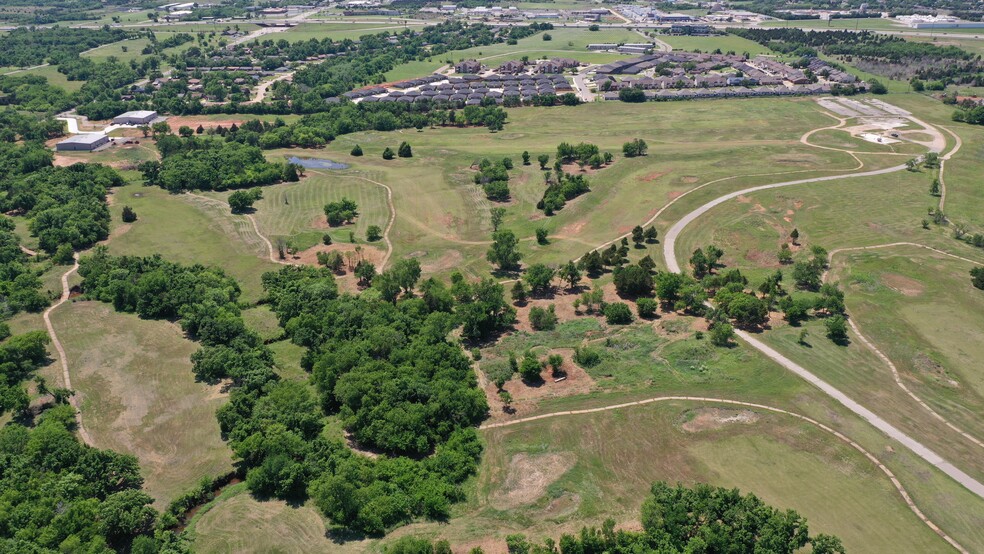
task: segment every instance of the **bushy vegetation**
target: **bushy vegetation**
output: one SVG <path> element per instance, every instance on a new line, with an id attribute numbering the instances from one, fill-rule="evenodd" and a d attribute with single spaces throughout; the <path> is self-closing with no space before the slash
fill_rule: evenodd
<path id="1" fill-rule="evenodd" d="M 159 136 L 157 145 L 163 160 L 143 162 L 139 167 L 148 185 L 155 185 L 174 193 L 189 190 L 220 190 L 250 188 L 285 181 L 299 181 L 298 169 L 293 164 L 267 162 L 259 148 L 234 142 L 224 142 L 194 137 L 182 138 L 169 134 Z"/>
<path id="2" fill-rule="evenodd" d="M 55 65 L 66 59 L 74 58 L 80 53 L 89 49 L 130 38 L 132 33 L 119 29 L 112 29 L 107 26 L 100 29 L 89 29 L 56 27 L 52 28 L 34 28 L 20 27 L 0 36 L 0 66 L 15 66 L 19 67 L 37 65 L 47 61 Z"/>
<path id="3" fill-rule="evenodd" d="M 509 177 L 508 168 L 505 160 L 501 160 L 493 162 L 487 159 L 482 159 L 478 165 L 478 171 L 474 177 L 474 182 L 482 187 L 487 197 L 491 200 L 502 202 L 508 201 L 510 196 L 510 191 L 508 185 Z"/>
<path id="4" fill-rule="evenodd" d="M 197 266 L 181 267 L 158 258 L 110 257 L 102 250 L 84 259 L 80 268 L 85 294 L 148 318 L 178 318 L 183 329 L 203 345 L 193 356 L 195 373 L 203 380 L 233 379 L 234 387 L 228 404 L 218 414 L 220 425 L 247 472 L 247 483 L 255 494 L 294 499 L 309 497 L 336 524 L 374 534 L 416 517 L 446 518 L 451 503 L 463 497 L 458 485 L 476 469 L 481 448 L 473 428 L 487 413 L 484 394 L 478 389 L 469 361 L 460 346 L 447 340 L 450 331 L 460 323 L 465 337 L 482 337 L 497 332 L 512 321 L 512 313 L 502 298 L 502 287 L 491 280 L 470 285 L 457 275 L 449 288 L 432 279 L 424 284 L 421 297 L 411 297 L 420 269 L 399 263 L 373 280 L 394 283 L 404 299 L 388 294 L 383 284 L 360 297 L 339 295 L 330 269 L 290 267 L 262 277 L 269 304 L 292 341 L 308 349 L 302 364 L 311 374 L 317 395 L 301 383 L 281 381 L 272 370 L 271 355 L 259 337 L 245 327 L 237 303 L 240 288 L 220 271 Z M 356 444 L 387 454 L 374 459 L 356 454 L 342 442 L 322 435 L 326 415 L 337 415 Z"/>
<path id="5" fill-rule="evenodd" d="M 7 425 L 0 430 L 0 488 L 4 493 L 1 499 L 0 550 L 7 552 L 106 552 L 119 551 L 150 552 L 164 551 L 179 553 L 188 551 L 187 546 L 170 532 L 154 530 L 157 513 L 150 505 L 153 499 L 141 490 L 142 480 L 136 458 L 85 446 L 79 443 L 73 433 L 75 423 L 73 407 L 62 405 L 44 411 L 36 428 L 30 428 L 17 424 Z"/>

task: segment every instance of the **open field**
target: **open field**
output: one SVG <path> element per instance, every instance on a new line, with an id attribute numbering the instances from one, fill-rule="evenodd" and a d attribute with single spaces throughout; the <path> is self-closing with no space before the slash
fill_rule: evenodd
<path id="1" fill-rule="evenodd" d="M 219 385 L 208 387 L 195 381 L 189 358 L 199 345 L 184 338 L 180 328 L 168 322 L 140 320 L 136 315 L 116 313 L 110 304 L 74 301 L 53 312 L 52 320 L 66 351 L 73 378 L 73 385 L 81 397 L 82 414 L 87 428 L 97 446 L 135 455 L 146 480 L 145 487 L 162 509 L 173 498 L 191 487 L 203 476 L 218 476 L 231 470 L 231 453 L 220 437 L 215 411 L 225 401 Z"/>
<path id="2" fill-rule="evenodd" d="M 394 532 L 393 537 L 409 534 L 447 538 L 459 548 L 482 545 L 489 554 L 503 552 L 501 538 L 517 531 L 538 538 L 576 531 L 584 524 L 597 525 L 606 517 L 614 517 L 620 525 L 637 526 L 639 506 L 653 481 L 685 482 L 706 481 L 753 491 L 769 503 L 795 509 L 809 519 L 811 532 L 837 533 L 850 551 L 890 552 L 911 547 L 924 552 L 945 552 L 948 547 L 906 508 L 885 476 L 858 453 L 817 430 L 784 416 L 764 412 L 728 410 L 676 402 L 593 415 L 543 421 L 484 432 L 488 450 L 467 503 L 459 507 L 449 524 L 420 523 Z M 333 546 L 324 539 L 324 525 L 312 508 L 290 508 L 279 502 L 258 503 L 244 493 L 216 503 L 195 525 L 196 547 L 209 551 L 263 551 L 274 537 L 281 552 L 299 552 L 318 547 L 341 552 L 375 548 L 362 541 Z M 803 483 L 820 483 L 824 486 L 807 486 Z"/>
<path id="3" fill-rule="evenodd" d="M 130 205 L 138 214 L 138 221 L 126 227 L 126 240 L 112 240 L 108 246 L 111 254 L 149 255 L 160 252 L 166 259 L 181 263 L 199 263 L 221 267 L 237 280 L 242 288 L 244 301 L 256 301 L 261 294 L 260 277 L 264 271 L 276 270 L 277 266 L 267 260 L 266 248 L 258 236 L 240 230 L 251 225 L 244 217 L 230 214 L 227 206 L 220 206 L 186 195 L 172 195 L 159 188 L 132 185 L 116 190 L 113 209 L 114 221 L 119 221 L 119 214 L 123 205 Z M 242 236 L 251 236 L 251 241 L 247 243 L 242 240 Z"/>
<path id="4" fill-rule="evenodd" d="M 485 275 L 489 267 L 483 259 L 491 231 L 488 211 L 493 205 L 473 182 L 471 165 L 483 158 L 510 157 L 517 166 L 510 173 L 512 200 L 504 205 L 507 210 L 504 227 L 512 229 L 523 241 L 522 248 L 529 260 L 560 264 L 642 223 L 674 197 L 705 182 L 726 179 L 677 202 L 681 210 L 725 189 L 769 181 L 766 175 L 793 174 L 804 177 L 854 169 L 858 162 L 846 153 L 812 147 L 798 142 L 806 131 L 834 124 L 809 98 L 784 100 L 744 100 L 716 102 L 627 104 L 614 102 L 573 108 L 527 108 L 511 110 L 506 130 L 493 134 L 482 128 L 405 130 L 394 133 L 364 132 L 340 137 L 322 151 L 270 151 L 267 156 L 275 160 L 286 154 L 324 157 L 352 165 L 346 172 L 385 183 L 392 188 L 397 215 L 392 235 L 395 256 L 415 255 L 431 272 L 446 273 L 455 268 L 471 275 Z M 534 159 L 542 152 L 553 156 L 560 141 L 587 141 L 617 155 L 613 165 L 588 175 L 592 191 L 572 201 L 553 217 L 545 217 L 534 207 L 542 194 L 542 176 Z M 647 158 L 624 159 L 620 154 L 622 143 L 638 137 L 647 140 L 650 149 Z M 379 157 L 384 146 L 394 147 L 402 140 L 412 143 L 414 158 L 385 161 Z M 541 226 L 549 230 L 551 245 L 534 245 L 534 229 Z M 865 159 L 871 168 L 899 163 L 874 156 Z M 526 149 L 533 155 L 533 165 L 521 166 L 520 155 Z M 358 158 L 348 155 L 354 144 L 361 144 L 366 156 Z M 584 118 L 606 122 L 603 126 L 583 127 Z"/>
<path id="5" fill-rule="evenodd" d="M 716 36 L 687 36 L 657 35 L 658 39 L 669 44 L 676 50 L 712 52 L 718 49 L 725 53 L 733 51 L 738 54 L 747 53 L 752 56 L 759 54 L 768 54 L 773 52 L 767 48 L 753 41 L 732 35 Z"/>
<path id="6" fill-rule="evenodd" d="M 328 38 L 337 41 L 348 39 L 355 40 L 364 35 L 370 34 L 389 33 L 387 34 L 399 33 L 406 29 L 419 30 L 423 25 L 388 23 L 312 23 L 308 22 L 296 26 L 288 30 L 275 33 L 275 40 L 286 40 L 293 43 L 314 39 L 321 40 Z"/>

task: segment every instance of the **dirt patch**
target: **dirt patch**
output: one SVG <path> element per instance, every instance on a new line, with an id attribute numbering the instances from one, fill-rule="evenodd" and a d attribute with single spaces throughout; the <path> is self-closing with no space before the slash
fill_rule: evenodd
<path id="1" fill-rule="evenodd" d="M 607 165 L 603 165 L 598 169 L 594 169 L 587 165 L 582 168 L 576 163 L 562 165 L 562 170 L 567 173 L 574 175 L 581 174 L 588 175 L 592 175 L 607 168 Z"/>
<path id="2" fill-rule="evenodd" d="M 557 480 L 567 471 L 572 468 L 576 460 L 572 452 L 532 455 L 521 453 L 514 455 L 510 461 L 505 480 L 500 489 L 491 497 L 491 505 L 498 509 L 505 509 L 514 508 L 531 503 L 542 497 L 549 485 Z"/>
<path id="3" fill-rule="evenodd" d="M 695 433 L 720 429 L 726 426 L 737 424 L 752 424 L 759 420 L 760 416 L 754 412 L 747 410 L 735 410 L 716 408 L 702 408 L 686 413 L 687 420 L 680 425 L 681 429 L 689 433 Z"/>
<path id="4" fill-rule="evenodd" d="M 560 235 L 571 236 L 579 234 L 588 222 L 585 220 L 579 220 L 564 226 L 560 230 Z"/>
<path id="5" fill-rule="evenodd" d="M 688 184 L 693 184 L 698 182 L 698 177 L 690 175 L 686 175 L 688 176 L 683 176 L 681 179 L 682 182 Z"/>
<path id="6" fill-rule="evenodd" d="M 667 199 L 669 200 L 673 200 L 683 195 L 685 193 L 682 191 L 669 191 L 667 194 Z"/>
<path id="7" fill-rule="evenodd" d="M 920 282 L 900 274 L 890 273 L 884 273 L 880 276 L 880 280 L 888 287 L 907 296 L 913 297 L 921 295 L 925 288 Z"/>
<path id="8" fill-rule="evenodd" d="M 740 195 L 737 197 L 737 201 L 741 203 L 749 203 L 753 200 L 749 197 L 744 195 Z"/>
<path id="9" fill-rule="evenodd" d="M 544 516 L 551 518 L 556 518 L 572 514 L 578 509 L 581 503 L 581 499 L 579 495 L 565 492 L 565 493 L 551 501 L 543 511 Z"/>
<path id="10" fill-rule="evenodd" d="M 586 394 L 595 389 L 595 382 L 587 372 L 573 361 L 573 349 L 555 349 L 548 351 L 536 351 L 541 360 L 545 361 L 549 355 L 558 354 L 563 358 L 563 363 L 558 373 L 554 374 L 550 368 L 543 368 L 540 383 L 528 384 L 516 376 L 504 385 L 503 389 L 509 393 L 513 400 L 508 412 L 498 395 L 498 391 L 492 382 L 484 382 L 483 387 L 493 420 L 505 420 L 527 415 L 535 411 L 541 399 L 553 397 L 563 397 Z M 482 361 L 488 363 L 496 360 L 493 358 Z"/>
<path id="11" fill-rule="evenodd" d="M 461 252 L 457 250 L 446 250 L 440 259 L 421 264 L 423 274 L 439 273 L 444 271 L 453 269 L 460 266 L 464 258 Z"/>
<path id="12" fill-rule="evenodd" d="M 661 172 L 653 172 L 641 177 L 639 181 L 647 182 L 651 182 L 656 180 L 668 174 L 670 171 L 663 171 Z"/>
<path id="13" fill-rule="evenodd" d="M 365 260 L 375 265 L 378 269 L 380 263 L 385 256 L 385 250 L 374 246 L 345 243 L 335 243 L 331 245 L 317 245 L 289 257 L 289 262 L 304 265 L 318 265 L 317 254 L 321 252 L 327 252 L 336 251 L 341 253 L 345 262 L 342 273 L 336 275 L 336 281 L 341 292 L 359 292 L 358 281 L 351 269 L 361 260 Z"/>
<path id="14" fill-rule="evenodd" d="M 912 362 L 916 369 L 922 372 L 930 375 L 943 385 L 953 388 L 960 388 L 960 383 L 952 378 L 947 372 L 944 366 L 939 363 L 924 352 L 918 352 L 913 357 Z"/>

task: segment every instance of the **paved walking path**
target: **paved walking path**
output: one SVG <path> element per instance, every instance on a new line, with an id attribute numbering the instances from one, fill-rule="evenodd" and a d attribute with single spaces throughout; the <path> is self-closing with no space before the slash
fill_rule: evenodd
<path id="1" fill-rule="evenodd" d="M 912 512 L 936 533 L 961 553 L 968 553 L 966 549 L 925 516 L 892 471 L 877 458 L 858 443 L 836 430 L 807 416 L 772 406 L 735 400 L 706 397 L 676 396 L 664 396 L 637 401 L 587 409 L 557 412 L 493 423 L 482 424 L 479 429 L 493 429 L 513 426 L 531 421 L 576 415 L 590 414 L 661 402 L 674 401 L 708 402 L 754 408 L 787 415 L 809 423 L 836 437 L 861 453 L 887 475 Z"/>
<path id="2" fill-rule="evenodd" d="M 797 364 L 745 331 L 736 330 L 737 336 L 788 370 L 796 374 L 840 403 L 885 434 L 895 440 L 978 496 L 984 499 L 984 484 L 964 472 L 934 452 L 803 367 Z M 667 231 L 663 243 L 664 260 L 670 272 L 680 272 L 681 268 L 676 257 L 675 248 L 676 241 L 684 228 L 695 220 L 721 204 L 740 196 L 760 191 L 797 185 L 887 174 L 906 169 L 905 164 L 882 169 L 863 172 L 796 180 L 757 186 L 726 194 L 708 202 L 684 216 Z"/>

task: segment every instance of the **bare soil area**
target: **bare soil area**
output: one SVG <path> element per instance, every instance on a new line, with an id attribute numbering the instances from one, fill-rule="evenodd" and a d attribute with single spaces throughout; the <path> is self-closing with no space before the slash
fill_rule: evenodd
<path id="1" fill-rule="evenodd" d="M 491 505 L 498 509 L 509 509 L 532 503 L 544 495 L 548 486 L 559 478 L 567 471 L 573 467 L 576 459 L 572 452 L 532 455 L 522 453 L 516 454 L 511 459 L 505 480 L 501 487 L 491 498 Z"/>

